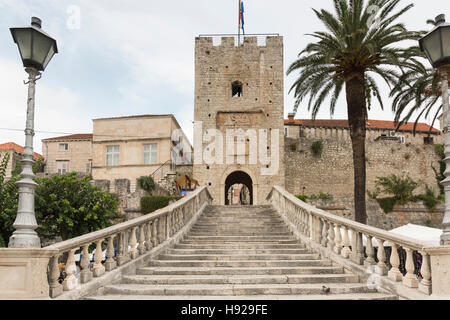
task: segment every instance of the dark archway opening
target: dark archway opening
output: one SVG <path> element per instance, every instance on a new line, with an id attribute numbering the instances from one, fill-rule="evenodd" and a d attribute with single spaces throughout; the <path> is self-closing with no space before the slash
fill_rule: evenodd
<path id="1" fill-rule="evenodd" d="M 253 205 L 253 182 L 250 176 L 246 173 L 242 171 L 235 171 L 228 176 L 225 182 L 225 205 L 240 204 Z"/>

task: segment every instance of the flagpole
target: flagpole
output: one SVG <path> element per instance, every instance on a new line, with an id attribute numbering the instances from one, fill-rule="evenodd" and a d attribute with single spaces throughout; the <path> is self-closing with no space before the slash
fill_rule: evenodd
<path id="1" fill-rule="evenodd" d="M 238 0 L 238 13 L 239 11 L 238 16 L 238 47 L 240 44 L 240 31 L 241 15 L 241 0 Z"/>

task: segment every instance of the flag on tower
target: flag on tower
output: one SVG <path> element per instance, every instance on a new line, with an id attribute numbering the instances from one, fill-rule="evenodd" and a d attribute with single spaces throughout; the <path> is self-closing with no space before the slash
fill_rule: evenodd
<path id="1" fill-rule="evenodd" d="M 245 36 L 244 21 L 244 4 L 242 0 L 240 0 L 239 11 L 239 26 L 240 30 L 242 28 L 243 33 Z"/>

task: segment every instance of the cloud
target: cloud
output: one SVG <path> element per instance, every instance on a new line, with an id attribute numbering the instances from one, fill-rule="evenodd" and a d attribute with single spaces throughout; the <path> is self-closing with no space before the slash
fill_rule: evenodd
<path id="1" fill-rule="evenodd" d="M 59 135 L 63 133 L 92 132 L 91 123 L 83 113 L 79 112 L 79 97 L 69 88 L 59 85 L 57 86 L 51 85 L 46 81 L 44 73 L 43 78 L 37 82 L 36 91 L 35 121 L 34 123 L 36 131 L 46 131 L 50 133 L 43 133 L 37 132 L 34 139 L 34 148 L 36 152 L 41 152 L 42 148 L 40 140 L 46 138 Z M 19 144 L 23 145 L 25 140 L 23 130 L 25 129 L 27 106 L 27 87 L 22 83 L 27 76 L 20 64 L 16 61 L 11 61 L 0 58 L 0 70 L 9 76 L 7 77 L 0 77 L 0 127 L 0 141 L 4 142 L 13 141 Z"/>

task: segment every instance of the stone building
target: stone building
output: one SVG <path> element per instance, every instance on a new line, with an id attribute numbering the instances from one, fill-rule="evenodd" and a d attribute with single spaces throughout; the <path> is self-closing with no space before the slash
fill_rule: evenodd
<path id="1" fill-rule="evenodd" d="M 284 186 L 284 143 L 283 132 L 284 90 L 283 38 L 279 36 L 266 36 L 264 45 L 259 45 L 256 37 L 245 37 L 242 45 L 236 45 L 234 37 L 221 37 L 221 44 L 213 44 L 213 37 L 197 37 L 195 44 L 195 56 L 194 159 L 193 176 L 200 184 L 208 186 L 216 204 L 226 204 L 228 191 L 234 184 L 244 184 L 249 190 L 251 204 L 263 204 L 273 184 Z"/>
<path id="2" fill-rule="evenodd" d="M 6 153 L 10 153 L 10 158 L 7 165 L 5 177 L 6 179 L 10 179 L 12 177 L 12 173 L 18 164 L 19 165 L 20 165 L 20 161 L 24 152 L 24 147 L 21 146 L 13 142 L 7 142 L 9 143 L 0 144 L 0 160 L 1 162 Z M 42 157 L 39 153 L 34 153 L 34 160 L 37 160 Z"/>
<path id="3" fill-rule="evenodd" d="M 353 196 L 353 169 L 352 148 L 347 120 L 325 120 L 295 119 L 291 116 L 285 122 L 285 145 L 286 189 L 293 194 L 307 194 L 330 193 L 334 196 L 341 197 Z M 366 159 L 367 189 L 373 191 L 375 187 L 375 178 L 392 174 L 410 176 L 413 180 L 424 182 L 416 191 L 425 192 L 425 184 L 433 188 L 437 195 L 439 188 L 437 178 L 434 169 L 439 170 L 439 157 L 435 152 L 434 144 L 442 143 L 443 137 L 440 131 L 423 123 L 417 124 L 417 134 L 413 136 L 413 129 L 414 123 L 408 123 L 402 126 L 398 132 L 394 132 L 395 128 L 394 122 L 390 121 L 368 120 L 367 127 L 366 152 Z M 312 145 L 318 141 L 322 143 L 322 151 L 318 154 L 313 154 Z"/>
<path id="4" fill-rule="evenodd" d="M 104 180 L 129 179 L 132 193 L 136 188 L 136 181 L 139 177 L 152 174 L 166 164 L 170 165 L 178 160 L 178 164 L 191 163 L 192 147 L 182 131 L 180 126 L 173 115 L 139 115 L 122 117 L 97 119 L 93 120 L 92 161 L 92 175 L 95 180 Z"/>
<path id="5" fill-rule="evenodd" d="M 75 171 L 87 175 L 91 174 L 92 160 L 92 146 L 93 134 L 75 134 L 64 136 L 51 138 L 42 140 L 42 150 L 45 161 L 45 167 L 44 171 L 45 175 L 62 174 Z"/>
<path id="6" fill-rule="evenodd" d="M 135 191 L 137 178 L 146 175 L 155 174 L 155 180 L 164 180 L 166 174 L 170 172 L 174 164 L 179 165 L 183 173 L 192 175 L 192 147 L 174 116 L 170 115 L 138 115 L 124 117 L 93 119 L 93 134 L 80 134 L 51 138 L 42 140 L 46 175 L 61 174 L 74 171 L 83 174 L 89 174 L 102 185 L 101 180 L 106 185 L 110 186 L 110 191 L 115 192 L 115 180 L 129 179 L 130 193 Z"/>
<path id="7" fill-rule="evenodd" d="M 403 125 L 396 131 L 396 125 L 393 121 L 377 120 L 367 120 L 367 142 L 378 140 L 392 140 L 407 144 L 423 145 L 424 144 L 439 144 L 443 143 L 443 136 L 439 130 L 432 128 L 427 123 L 418 123 L 416 127 L 416 132 L 414 135 L 414 122 L 409 122 Z M 294 139 L 298 138 L 315 139 L 338 139 L 347 140 L 350 136 L 348 120 L 322 119 L 310 120 L 312 119 L 294 119 L 293 114 L 289 114 L 289 118 L 285 120 L 285 137 Z"/>

